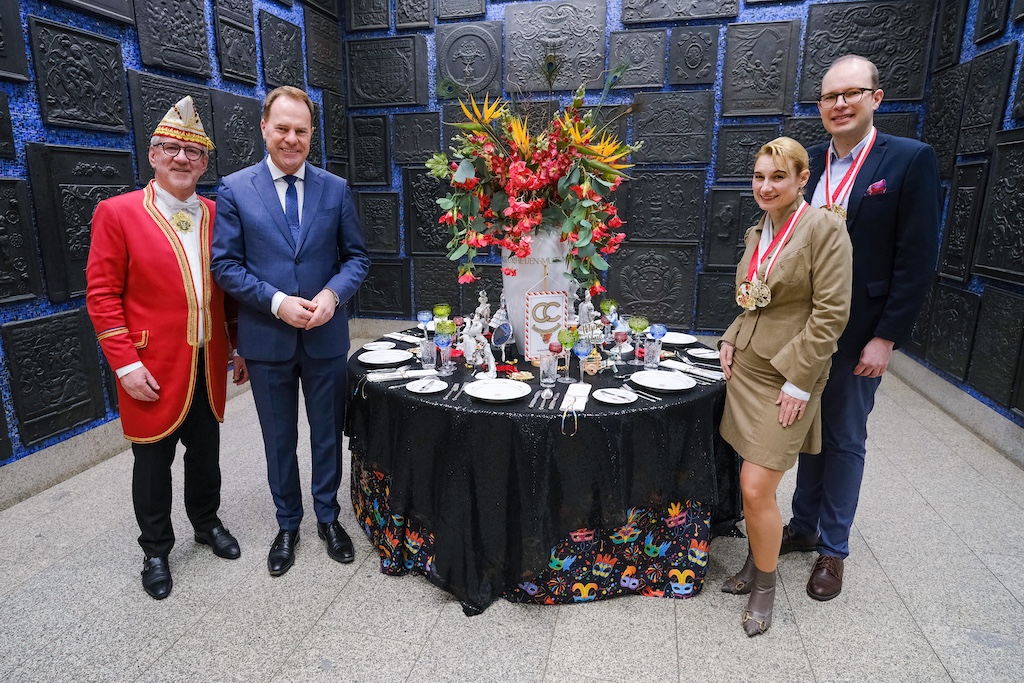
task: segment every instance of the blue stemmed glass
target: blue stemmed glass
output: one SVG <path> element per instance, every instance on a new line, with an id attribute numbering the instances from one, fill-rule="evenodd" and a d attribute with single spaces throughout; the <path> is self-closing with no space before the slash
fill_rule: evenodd
<path id="1" fill-rule="evenodd" d="M 451 353 L 452 335 L 445 333 L 435 332 L 434 339 L 435 344 L 440 351 L 441 361 L 437 369 L 438 376 L 449 376 L 453 374 L 454 370 L 454 366 L 450 366 Z"/>
<path id="2" fill-rule="evenodd" d="M 428 338 L 428 334 L 427 325 L 433 318 L 432 311 L 428 310 L 421 310 L 417 312 L 416 319 L 422 324 L 425 338 Z"/>
<path id="3" fill-rule="evenodd" d="M 662 339 L 667 333 L 667 327 L 662 324 L 652 324 L 649 328 L 649 334 L 653 339 L 658 340 Z"/>
<path id="4" fill-rule="evenodd" d="M 572 348 L 573 352 L 579 359 L 580 375 L 580 381 L 583 382 L 583 359 L 587 357 L 591 352 L 593 348 L 592 342 L 585 338 L 581 338 L 576 341 Z"/>

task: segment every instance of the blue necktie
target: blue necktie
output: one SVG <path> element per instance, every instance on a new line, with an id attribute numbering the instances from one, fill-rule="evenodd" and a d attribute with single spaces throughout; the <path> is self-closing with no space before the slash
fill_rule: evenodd
<path id="1" fill-rule="evenodd" d="M 295 175 L 285 175 L 283 178 L 288 186 L 285 197 L 285 215 L 287 223 L 294 241 L 297 245 L 299 238 L 299 230 L 300 226 L 297 191 L 295 185 L 298 179 Z"/>

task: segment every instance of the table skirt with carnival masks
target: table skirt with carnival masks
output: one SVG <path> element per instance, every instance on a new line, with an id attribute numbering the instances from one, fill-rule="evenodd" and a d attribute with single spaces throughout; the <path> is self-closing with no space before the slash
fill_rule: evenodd
<path id="1" fill-rule="evenodd" d="M 659 401 L 638 400 L 625 405 L 605 405 L 592 398 L 577 416 L 528 406 L 539 386 L 534 378 L 527 397 L 506 403 L 485 403 L 464 393 L 457 398 L 447 392 L 417 394 L 388 382 L 365 382 L 366 368 L 354 357 L 350 362 L 346 428 L 352 453 L 351 494 L 356 517 L 380 555 L 381 571 L 389 575 L 418 574 L 457 597 L 469 614 L 483 610 L 496 598 L 545 604 L 582 602 L 630 594 L 671 597 L 697 596 L 703 586 L 712 535 L 732 532 L 741 515 L 738 458 L 716 433 L 725 397 L 725 384 L 700 385 L 683 392 L 658 394 Z M 608 371 L 587 379 L 595 388 L 620 386 Z M 473 381 L 469 372 L 461 366 L 447 383 Z"/>

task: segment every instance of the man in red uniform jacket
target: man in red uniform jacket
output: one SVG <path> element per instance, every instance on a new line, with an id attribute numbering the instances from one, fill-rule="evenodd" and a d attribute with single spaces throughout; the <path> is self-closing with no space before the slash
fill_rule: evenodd
<path id="1" fill-rule="evenodd" d="M 94 214 L 87 272 L 87 307 L 104 354 L 119 378 L 118 395 L 123 429 L 135 456 L 132 487 L 134 507 L 141 532 L 139 542 L 146 555 L 141 577 L 145 592 L 158 601 L 170 594 L 172 583 L 167 557 L 175 541 L 171 520 L 171 466 L 179 439 L 185 446 L 185 506 L 198 543 L 210 545 L 216 555 L 229 559 L 240 557 L 240 547 L 216 515 L 220 505 L 219 422 L 223 421 L 230 347 L 224 293 L 211 279 L 209 267 L 215 203 L 195 194 L 196 183 L 208 166 L 208 151 L 214 147 L 204 130 L 190 96 L 175 103 L 153 133 L 148 158 L 156 177 L 143 189 L 101 201 Z M 234 380 L 237 385 L 248 379 L 243 358 L 235 358 Z"/>

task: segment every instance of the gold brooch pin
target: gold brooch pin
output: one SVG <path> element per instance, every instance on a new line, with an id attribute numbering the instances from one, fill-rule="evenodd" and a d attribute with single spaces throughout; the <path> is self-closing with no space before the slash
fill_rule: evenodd
<path id="1" fill-rule="evenodd" d="M 194 222 L 191 216 L 183 210 L 180 210 L 172 216 L 170 222 L 179 232 L 186 233 L 190 232 L 194 226 Z"/>

